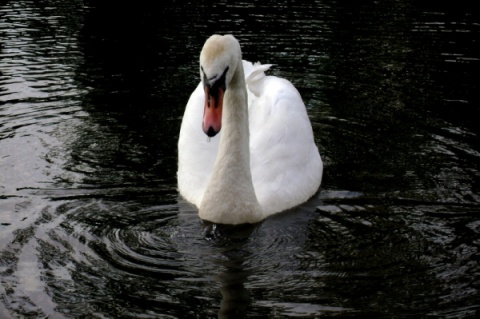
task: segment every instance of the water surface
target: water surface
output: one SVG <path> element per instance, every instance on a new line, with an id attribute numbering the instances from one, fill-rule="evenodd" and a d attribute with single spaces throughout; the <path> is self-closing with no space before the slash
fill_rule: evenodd
<path id="1" fill-rule="evenodd" d="M 74 1 L 6 1 L 0 7 L 0 318 L 92 318 L 329 317 L 474 318 L 480 314 L 480 226 L 479 49 L 480 18 L 470 3 L 422 5 L 415 1 L 357 2 L 313 1 L 308 4 L 287 2 L 194 2 L 180 6 L 168 0 L 160 10 L 152 4 L 108 4 Z M 325 165 L 323 187 L 309 202 L 250 227 L 223 227 L 201 224 L 195 207 L 184 201 L 176 191 L 176 144 L 185 103 L 198 82 L 198 54 L 205 39 L 212 33 L 234 33 L 241 42 L 246 59 L 276 64 L 270 73 L 290 79 L 303 95 Z"/>

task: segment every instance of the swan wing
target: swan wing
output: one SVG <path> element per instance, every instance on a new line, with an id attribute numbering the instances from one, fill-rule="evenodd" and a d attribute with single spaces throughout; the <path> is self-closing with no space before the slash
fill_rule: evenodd
<path id="1" fill-rule="evenodd" d="M 323 164 L 314 140 L 311 124 L 307 114 L 305 106 L 299 93 L 293 85 L 287 80 L 273 76 L 257 76 L 248 81 L 249 93 L 255 92 L 249 109 L 251 164 L 252 177 L 257 198 L 266 216 L 295 206 L 309 199 L 316 192 L 320 185 L 323 171 Z"/>

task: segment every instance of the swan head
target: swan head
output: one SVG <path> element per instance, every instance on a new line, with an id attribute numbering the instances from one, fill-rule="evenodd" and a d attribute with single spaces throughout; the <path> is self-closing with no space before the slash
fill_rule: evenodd
<path id="1" fill-rule="evenodd" d="M 239 62 L 241 63 L 241 51 L 239 43 L 232 35 L 212 35 L 205 43 L 200 55 L 200 76 L 204 87 L 205 95 L 204 114 L 202 126 L 204 133 L 210 137 L 214 136 L 220 132 L 223 106 L 223 99 L 225 92 L 228 88 Z"/>

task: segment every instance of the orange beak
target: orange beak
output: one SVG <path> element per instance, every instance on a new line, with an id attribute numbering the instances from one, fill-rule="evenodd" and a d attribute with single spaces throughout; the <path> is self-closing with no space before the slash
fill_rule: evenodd
<path id="1" fill-rule="evenodd" d="M 207 86 L 205 86 L 205 100 L 203 122 L 203 130 L 207 136 L 212 137 L 219 133 L 221 129 L 221 124 L 223 103 L 224 91 L 222 88 L 215 88 L 219 92 L 210 92 L 210 88 Z"/>

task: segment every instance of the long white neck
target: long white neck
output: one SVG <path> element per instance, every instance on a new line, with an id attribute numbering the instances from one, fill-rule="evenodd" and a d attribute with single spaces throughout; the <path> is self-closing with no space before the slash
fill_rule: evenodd
<path id="1" fill-rule="evenodd" d="M 262 219 L 262 212 L 254 191 L 250 167 L 249 132 L 247 96 L 243 67 L 241 59 L 225 92 L 222 119 L 222 131 L 220 139 L 219 148 L 212 175 L 199 208 L 199 216 L 203 219 L 216 223 L 234 224 L 255 223 Z"/>

